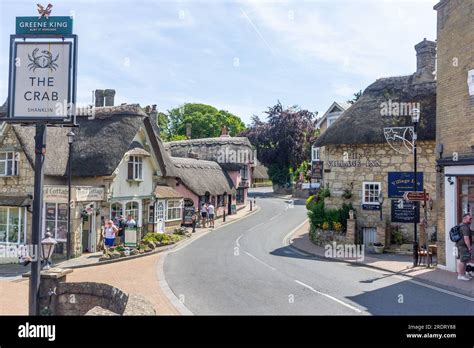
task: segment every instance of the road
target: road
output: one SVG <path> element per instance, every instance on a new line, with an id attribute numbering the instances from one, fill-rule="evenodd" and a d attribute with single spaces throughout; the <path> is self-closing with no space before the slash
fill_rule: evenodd
<path id="1" fill-rule="evenodd" d="M 192 313 L 203 315 L 213 314 L 218 315 L 473 315 L 474 302 L 463 295 L 458 296 L 412 282 L 389 273 L 340 262 L 333 262 L 304 254 L 284 244 L 284 237 L 306 219 L 306 211 L 303 200 L 296 201 L 292 209 L 285 200 L 260 190 L 255 193 L 260 211 L 242 220 L 222 227 L 167 255 L 164 264 L 164 273 L 168 285 L 174 293 Z"/>

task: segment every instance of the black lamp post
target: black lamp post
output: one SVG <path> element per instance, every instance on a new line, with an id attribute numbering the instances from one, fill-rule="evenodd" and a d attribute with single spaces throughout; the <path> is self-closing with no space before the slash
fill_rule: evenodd
<path id="1" fill-rule="evenodd" d="M 383 208 L 384 198 L 382 191 L 379 192 L 378 200 L 380 208 L 380 221 L 383 221 L 383 214 L 382 216 L 383 210 L 382 212 Z"/>
<path id="2" fill-rule="evenodd" d="M 413 134 L 413 144 L 414 166 L 414 192 L 417 192 L 417 147 L 416 143 L 417 139 L 417 126 L 419 122 L 420 118 L 420 110 L 416 108 L 412 112 Z M 413 202 L 413 209 L 415 209 L 414 214 L 414 230 L 413 253 L 413 266 L 416 267 L 418 263 L 418 246 L 417 226 L 416 211 L 417 205 L 416 207 L 416 202 Z"/>
<path id="3" fill-rule="evenodd" d="M 72 151 L 75 134 L 72 130 L 67 133 L 68 142 L 69 146 L 68 163 L 68 199 L 67 232 L 67 242 L 66 244 L 67 254 L 68 261 L 71 257 L 71 216 L 70 218 L 71 212 L 71 190 L 72 168 Z"/>

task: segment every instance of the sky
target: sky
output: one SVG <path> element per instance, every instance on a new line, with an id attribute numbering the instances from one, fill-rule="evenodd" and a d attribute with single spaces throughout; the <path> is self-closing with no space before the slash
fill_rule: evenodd
<path id="1" fill-rule="evenodd" d="M 364 89 L 378 78 L 411 74 L 416 70 L 415 44 L 425 39 L 436 40 L 436 12 L 433 7 L 439 0 L 355 0 L 269 1 L 192 0 L 186 1 L 136 0 L 63 0 L 53 2 L 53 15 L 74 16 L 74 33 L 79 36 L 78 80 L 78 103 L 92 103 L 92 90 L 111 88 L 117 90 L 116 103 L 138 103 L 142 106 L 156 104 L 160 111 L 165 111 L 188 102 L 206 103 L 236 114 L 248 125 L 252 115 L 265 116 L 264 111 L 279 100 L 284 106 L 296 105 L 323 115 L 334 101 L 347 101 L 356 92 Z M 0 0 L 0 101 L 6 100 L 8 85 L 9 35 L 15 32 L 15 16 L 36 16 L 36 2 L 44 1 Z"/>

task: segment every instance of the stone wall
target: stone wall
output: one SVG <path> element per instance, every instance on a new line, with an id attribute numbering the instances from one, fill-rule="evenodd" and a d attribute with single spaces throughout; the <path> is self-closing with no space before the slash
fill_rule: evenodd
<path id="1" fill-rule="evenodd" d="M 156 313 L 152 305 L 147 300 L 140 296 L 127 294 L 119 289 L 107 284 L 91 282 L 74 282 L 70 283 L 66 282 L 66 275 L 72 272 L 73 270 L 53 268 L 50 270 L 41 272 L 40 296 L 40 300 L 39 304 L 42 315 L 73 315 L 100 314 L 100 308 L 105 310 L 104 313 L 123 315 L 155 315 Z"/>
<path id="2" fill-rule="evenodd" d="M 438 23 L 437 32 L 437 126 L 437 143 L 443 145 L 443 157 L 451 157 L 455 151 L 459 154 L 471 153 L 471 147 L 474 143 L 474 98 L 469 96 L 466 80 L 468 71 L 474 68 L 474 48 L 473 24 L 474 2 L 462 0 L 451 0 L 443 2 L 436 6 Z M 445 221 L 444 172 L 438 175 L 437 186 L 437 193 L 441 200 L 437 207 L 438 223 L 438 262 L 442 265 L 446 265 Z M 457 214 L 453 206 L 451 214 Z"/>
<path id="3" fill-rule="evenodd" d="M 362 187 L 364 181 L 380 182 L 385 200 L 382 208 L 383 222 L 391 224 L 391 200 L 388 196 L 388 172 L 413 172 L 413 155 L 402 155 L 396 152 L 387 144 L 377 144 L 375 145 L 341 146 L 327 146 L 321 149 L 321 158 L 324 162 L 324 171 L 323 186 L 330 188 L 331 196 L 325 199 L 325 203 L 328 208 L 340 208 L 343 203 L 351 203 L 356 211 L 357 229 L 359 233 L 363 227 L 376 228 L 380 222 L 380 211 L 362 210 Z M 418 172 L 424 172 L 424 187 L 433 200 L 434 210 L 427 210 L 428 226 L 435 227 L 437 218 L 436 213 L 436 194 L 435 141 L 419 141 L 418 146 Z M 343 161 L 345 153 L 350 155 L 349 162 L 355 155 L 356 161 L 360 161 L 360 165 L 342 167 L 330 165 L 329 161 Z M 407 237 L 413 238 L 413 224 L 393 223 L 401 226 Z M 345 188 L 352 190 L 352 196 L 349 200 L 342 197 Z M 423 209 L 421 209 L 420 218 L 423 218 Z"/>

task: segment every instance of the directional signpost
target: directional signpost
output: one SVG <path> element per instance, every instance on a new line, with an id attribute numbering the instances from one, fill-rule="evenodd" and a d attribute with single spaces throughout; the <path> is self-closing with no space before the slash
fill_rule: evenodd
<path id="1" fill-rule="evenodd" d="M 419 192 L 407 191 L 406 193 L 405 191 L 403 198 L 407 201 L 422 201 L 424 202 L 430 200 L 429 193 L 425 192 Z"/>
<path id="2" fill-rule="evenodd" d="M 50 17 L 53 5 L 49 4 L 46 8 L 38 4 L 39 17 L 16 17 L 16 34 L 10 36 L 9 88 L 7 119 L 2 121 L 36 126 L 35 145 L 35 178 L 31 242 L 36 250 L 36 254 L 31 266 L 31 273 L 29 289 L 29 315 L 39 315 L 38 301 L 41 265 L 40 242 L 42 234 L 43 204 L 43 167 L 46 150 L 46 132 L 47 126 L 56 125 L 74 125 L 76 93 L 77 35 L 72 34 L 72 27 L 73 19 L 69 17 Z"/>

